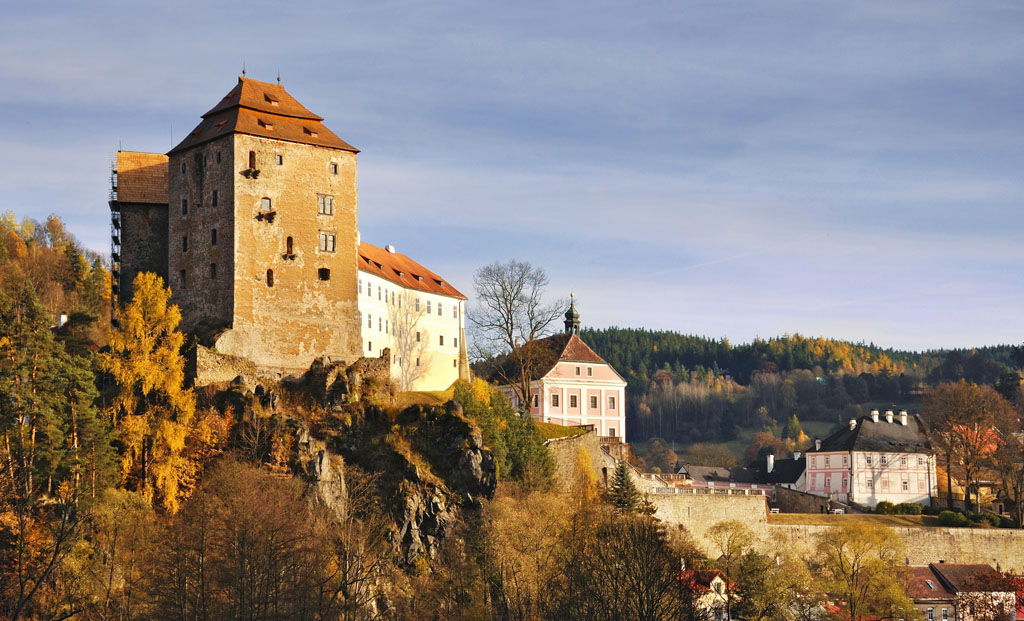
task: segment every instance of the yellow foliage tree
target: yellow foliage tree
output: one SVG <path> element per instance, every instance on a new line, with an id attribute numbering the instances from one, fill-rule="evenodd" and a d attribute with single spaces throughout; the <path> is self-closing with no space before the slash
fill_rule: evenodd
<path id="1" fill-rule="evenodd" d="M 134 296 L 125 308 L 115 310 L 115 326 L 109 335 L 110 351 L 100 355 L 102 368 L 113 376 L 117 390 L 107 409 L 125 446 L 121 462 L 123 476 L 151 503 L 157 495 L 162 505 L 172 513 L 177 511 L 180 500 L 194 479 L 197 466 L 185 453 L 186 443 L 192 430 L 195 413 L 195 400 L 192 391 L 184 387 L 184 361 L 180 353 L 185 337 L 177 330 L 181 317 L 178 307 L 167 303 L 171 292 L 155 274 L 143 272 L 133 282 Z"/>

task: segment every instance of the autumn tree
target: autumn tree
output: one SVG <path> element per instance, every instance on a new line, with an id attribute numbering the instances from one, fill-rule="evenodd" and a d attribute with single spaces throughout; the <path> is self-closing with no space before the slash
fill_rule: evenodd
<path id="1" fill-rule="evenodd" d="M 816 544 L 815 568 L 821 577 L 823 590 L 841 604 L 847 617 L 853 621 L 871 618 L 888 618 L 921 619 L 920 614 L 905 593 L 902 577 L 904 548 L 901 541 L 886 528 L 866 523 L 852 522 L 830 528 L 819 535 Z"/>
<path id="2" fill-rule="evenodd" d="M 122 473 L 129 485 L 151 500 L 157 499 L 170 513 L 177 511 L 180 499 L 194 480 L 197 465 L 185 455 L 185 450 L 195 414 L 195 401 L 192 391 L 184 386 L 184 361 L 180 353 L 185 338 L 177 329 L 181 316 L 178 306 L 168 304 L 171 292 L 155 274 L 144 272 L 138 275 L 133 284 L 134 297 L 126 307 L 115 311 L 116 328 L 110 332 L 110 351 L 101 355 L 102 368 L 112 376 L 115 388 L 108 410 L 124 447 L 121 461 Z"/>
<path id="3" fill-rule="evenodd" d="M 726 520 L 715 524 L 708 529 L 706 536 L 712 543 L 719 554 L 717 564 L 726 576 L 726 617 L 731 619 L 733 607 L 737 599 L 734 586 L 741 560 L 747 552 L 755 544 L 755 537 L 753 531 L 739 520 Z"/>
<path id="4" fill-rule="evenodd" d="M 681 463 L 688 465 L 703 466 L 719 466 L 729 468 L 735 466 L 737 463 L 734 455 L 727 445 L 723 444 L 697 443 L 687 447 L 680 459 Z"/>
<path id="5" fill-rule="evenodd" d="M 534 343 L 548 334 L 550 325 L 559 317 L 566 307 L 564 301 L 545 301 L 545 291 L 550 279 L 543 269 L 514 259 L 504 263 L 496 263 L 480 268 L 474 275 L 477 306 L 469 316 L 474 332 L 474 357 L 483 360 L 492 359 L 498 356 L 507 356 L 510 363 L 508 370 L 498 369 L 501 382 L 512 386 L 519 398 L 520 407 L 528 410 L 530 401 L 530 384 L 545 353 Z"/>
<path id="6" fill-rule="evenodd" d="M 991 457 L 991 464 L 998 475 L 1004 496 L 1009 502 L 1009 512 L 1019 528 L 1024 528 L 1024 434 L 1011 430 L 1000 434 L 998 445 Z"/>
<path id="7" fill-rule="evenodd" d="M 952 477 L 954 468 L 962 475 L 965 491 L 965 504 L 970 508 L 972 491 L 977 491 L 979 476 L 998 447 L 1000 430 L 1007 430 L 1016 422 L 1016 415 L 1012 407 L 992 387 L 960 382 L 942 384 L 928 391 L 925 395 L 923 410 L 929 424 L 933 441 L 946 458 L 948 501 L 952 507 Z"/>

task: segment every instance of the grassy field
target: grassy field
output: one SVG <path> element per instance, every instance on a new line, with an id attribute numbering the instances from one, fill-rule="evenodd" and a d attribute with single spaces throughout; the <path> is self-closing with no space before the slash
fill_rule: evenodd
<path id="1" fill-rule="evenodd" d="M 781 513 L 768 515 L 768 523 L 773 524 L 810 525 L 822 525 L 831 526 L 854 523 L 863 523 L 887 526 L 939 526 L 936 516 L 910 515 L 854 514 L 814 514 Z"/>

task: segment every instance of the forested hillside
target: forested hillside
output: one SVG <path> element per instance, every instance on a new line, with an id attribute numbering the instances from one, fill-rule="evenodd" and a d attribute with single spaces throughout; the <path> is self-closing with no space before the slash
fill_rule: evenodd
<path id="1" fill-rule="evenodd" d="M 767 430 L 779 437 L 793 414 L 801 421 L 815 420 L 834 423 L 861 414 L 869 407 L 914 406 L 925 387 L 945 381 L 961 380 L 994 385 L 1008 396 L 1018 390 L 1023 348 L 1009 345 L 972 350 L 913 352 L 793 334 L 733 346 L 727 339 L 717 340 L 672 332 L 637 329 L 613 328 L 601 330 L 586 329 L 580 336 L 619 371 L 627 381 L 627 423 L 632 442 L 658 438 L 684 443 L 732 441 L 741 428 Z"/>

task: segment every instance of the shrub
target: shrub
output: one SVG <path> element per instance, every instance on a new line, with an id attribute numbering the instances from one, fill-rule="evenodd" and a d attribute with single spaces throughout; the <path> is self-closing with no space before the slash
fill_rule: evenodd
<path id="1" fill-rule="evenodd" d="M 941 508 L 937 506 L 925 506 L 922 511 L 924 515 L 936 516 L 941 512 Z"/>
<path id="2" fill-rule="evenodd" d="M 962 513 L 945 510 L 938 514 L 938 521 L 940 525 L 948 527 L 963 527 L 969 525 L 969 521 Z"/>
<path id="3" fill-rule="evenodd" d="M 895 506 L 895 513 L 907 515 L 921 515 L 923 507 L 921 505 L 914 503 L 901 503 Z"/>
<path id="4" fill-rule="evenodd" d="M 876 504 L 875 512 L 879 514 L 892 514 L 896 513 L 896 508 L 894 504 L 888 501 L 882 501 Z"/>

